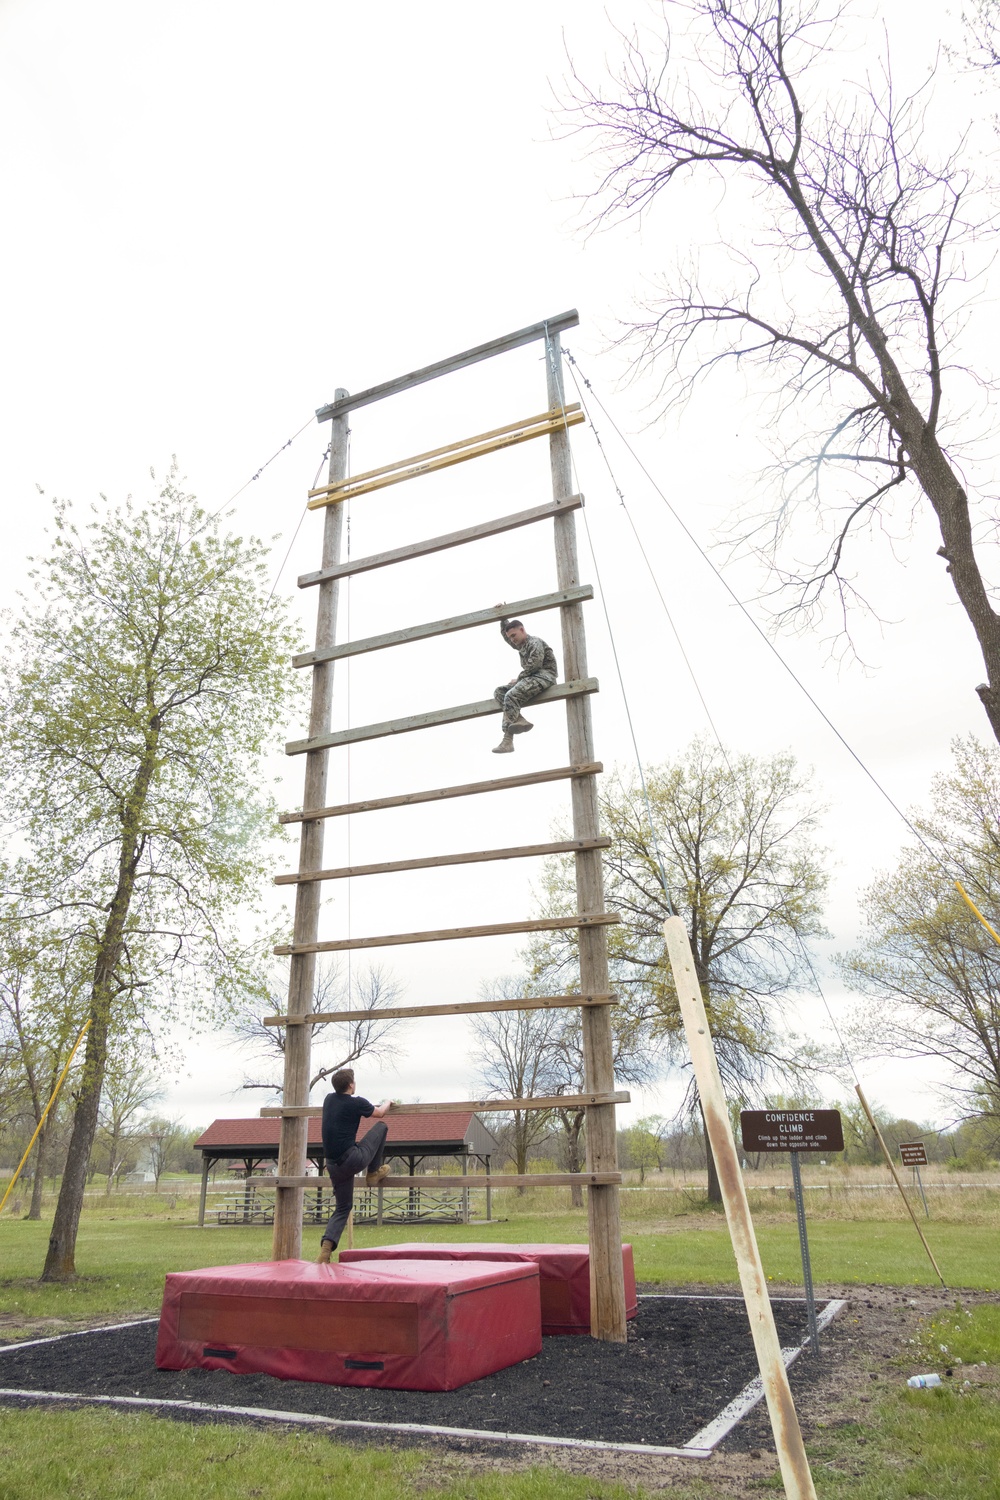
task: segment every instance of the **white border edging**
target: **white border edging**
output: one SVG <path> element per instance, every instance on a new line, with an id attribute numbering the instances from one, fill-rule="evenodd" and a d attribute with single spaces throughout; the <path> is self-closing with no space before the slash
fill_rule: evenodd
<path id="1" fill-rule="evenodd" d="M 220 1405 L 166 1399 L 117 1396 L 91 1396 L 73 1393 L 0 1388 L 0 1398 L 19 1398 L 28 1400 L 181 1410 L 204 1414 L 218 1414 L 338 1429 L 352 1429 L 375 1433 L 388 1431 L 415 1436 L 437 1436 L 591 1450 L 601 1450 L 665 1456 L 708 1458 L 711 1450 L 606 1442 L 602 1441 L 406 1423 L 376 1422 L 353 1419 L 340 1419 L 307 1413 L 296 1413 L 262 1408 Z"/>
<path id="2" fill-rule="evenodd" d="M 761 1400 L 764 1394 L 762 1378 L 758 1375 L 711 1421 L 698 1431 L 690 1441 L 691 1448 L 712 1450 Z M 847 1304 L 846 1299 L 834 1299 L 829 1302 L 817 1319 L 817 1329 L 821 1333 Z M 782 1348 L 781 1353 L 786 1368 L 790 1366 L 808 1345 L 804 1342 L 798 1346 Z"/>
<path id="3" fill-rule="evenodd" d="M 185 1411 L 203 1415 L 237 1416 L 265 1421 L 376 1433 L 389 1431 L 410 1436 L 445 1437 L 548 1447 L 701 1459 L 708 1459 L 722 1440 L 763 1398 L 762 1380 L 758 1375 L 714 1418 L 681 1447 L 603 1441 L 409 1423 L 375 1422 L 277 1410 L 133 1396 L 92 1396 L 79 1393 L 0 1388 L 0 1398 Z M 0 1345 L 0 1353 L 42 1345 L 92 1333 L 108 1332 L 160 1321 L 155 1316 L 115 1325 L 105 1325 L 29 1341 Z M 737 1296 L 706 1297 L 695 1294 L 639 1294 L 649 1300 L 744 1300 Z M 826 1305 L 816 1322 L 821 1332 L 847 1304 L 845 1299 L 833 1299 Z M 781 1349 L 785 1367 L 790 1366 L 806 1347 L 806 1343 Z M 783 1298 L 772 1300 L 797 1301 L 802 1299 Z"/>
<path id="4" fill-rule="evenodd" d="M 109 1325 L 98 1325 L 91 1328 L 76 1330 L 61 1334 L 33 1340 L 14 1343 L 0 1343 L 0 1354 L 13 1349 L 22 1349 L 61 1341 L 67 1338 L 123 1329 L 149 1323 L 159 1322 L 159 1316 L 139 1319 L 119 1324 Z"/>

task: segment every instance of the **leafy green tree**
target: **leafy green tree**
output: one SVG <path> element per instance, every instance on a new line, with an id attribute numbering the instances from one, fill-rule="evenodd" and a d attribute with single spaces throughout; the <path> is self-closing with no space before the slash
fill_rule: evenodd
<path id="1" fill-rule="evenodd" d="M 622 998 L 618 1022 L 658 1045 L 678 1065 L 687 1066 L 680 1011 L 664 949 L 662 923 L 673 910 L 685 918 L 726 1091 L 740 1102 L 763 1096 L 770 1079 L 797 1079 L 817 1054 L 787 1030 L 782 1021 L 783 997 L 808 981 L 806 940 L 824 935 L 820 914 L 827 880 L 818 833 L 820 812 L 808 780 L 790 755 L 731 757 L 697 739 L 677 762 L 645 770 L 653 830 L 638 778 L 621 772 L 603 779 L 601 795 L 602 827 L 612 844 L 605 856 L 606 904 L 624 920 L 607 930 L 612 984 Z M 575 974 L 576 952 L 573 936 L 558 934 L 533 945 L 535 976 L 547 980 Z M 571 866 L 562 860 L 547 866 L 546 909 L 561 915 L 576 908 Z M 708 1152 L 709 1196 L 720 1201 L 714 1165 Z"/>
<path id="2" fill-rule="evenodd" d="M 160 1178 L 166 1172 L 175 1169 L 188 1155 L 189 1133 L 182 1121 L 161 1117 L 155 1117 L 144 1122 L 142 1138 L 146 1154 L 154 1179 L 154 1190 L 158 1192 Z"/>
<path id="3" fill-rule="evenodd" d="M 646 1171 L 661 1170 L 663 1159 L 663 1139 L 666 1133 L 666 1123 L 660 1116 L 645 1116 L 635 1122 L 626 1132 L 626 1136 L 630 1165 L 638 1170 L 640 1175 L 640 1184 L 644 1184 Z"/>
<path id="4" fill-rule="evenodd" d="M 181 1001 L 218 1019 L 259 973 L 260 941 L 240 935 L 234 920 L 254 913 L 264 883 L 275 812 L 263 773 L 263 759 L 297 689 L 286 659 L 297 643 L 268 588 L 263 544 L 232 535 L 178 486 L 176 472 L 147 503 L 103 504 L 79 527 L 68 502 L 57 501 L 50 553 L 34 565 L 34 598 L 26 602 L 10 638 L 0 737 L 4 813 L 25 847 L 0 922 L 28 909 L 39 925 L 57 918 L 68 929 L 66 965 L 85 977 L 85 1012 L 91 1019 L 66 1164 L 43 1274 L 45 1280 L 73 1277 L 76 1236 L 111 1039 L 154 1010 L 175 1012 Z"/>
<path id="5" fill-rule="evenodd" d="M 984 1115 L 1000 1122 L 1000 947 L 965 903 L 953 884 L 957 879 L 996 929 L 1000 923 L 1000 750 L 971 736 L 953 741 L 954 769 L 933 782 L 929 808 L 911 819 L 923 843 L 904 848 L 895 870 L 878 878 L 860 897 L 867 930 L 860 946 L 841 958 L 841 967 L 849 984 L 868 998 L 858 1033 L 870 1052 L 901 1057 L 936 1059 L 947 1069 L 944 1091 L 964 1116 Z"/>

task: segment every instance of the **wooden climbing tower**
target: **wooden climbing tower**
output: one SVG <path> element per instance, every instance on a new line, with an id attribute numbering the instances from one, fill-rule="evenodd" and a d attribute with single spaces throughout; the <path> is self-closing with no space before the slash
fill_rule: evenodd
<path id="1" fill-rule="evenodd" d="M 573 310 L 354 395 L 340 389 L 316 419 L 332 423 L 328 484 L 310 493 L 309 507 L 325 511 L 321 567 L 298 581 L 318 591 L 315 649 L 295 659 L 295 666 L 313 669 L 309 738 L 287 745 L 288 753 L 306 757 L 302 811 L 284 815 L 283 822 L 301 824 L 299 870 L 277 881 L 296 886 L 293 942 L 274 951 L 291 957 L 287 1014 L 267 1021 L 287 1028 L 283 1106 L 261 1111 L 282 1116 L 273 1249 L 274 1259 L 297 1258 L 301 1252 L 303 1191 L 316 1180 L 305 1177 L 307 1118 L 321 1111 L 308 1103 L 312 1024 L 358 1017 L 357 1011 L 313 1012 L 316 956 L 322 952 L 572 928 L 579 934 L 580 994 L 379 1010 L 378 1014 L 412 1017 L 559 1006 L 581 1009 L 586 1088 L 582 1095 L 433 1103 L 416 1108 L 508 1111 L 573 1106 L 586 1107 L 587 1170 L 584 1174 L 466 1177 L 462 1186 L 583 1185 L 588 1188 L 592 1335 L 605 1340 L 626 1340 L 614 1106 L 630 1096 L 615 1092 L 606 927 L 620 918 L 605 911 L 598 809 L 590 698 L 599 685 L 588 673 L 582 604 L 594 593 L 579 577 L 575 517 L 583 498 L 573 493 L 568 429 L 585 419 L 578 407 L 565 405 L 559 334 L 579 321 Z M 546 770 L 333 806 L 326 805 L 328 758 L 336 747 L 497 713 L 495 700 L 432 708 L 420 715 L 330 732 L 334 666 L 338 659 L 556 607 L 561 614 L 563 679 L 531 705 L 563 700 L 567 716 L 568 764 Z M 320 893 L 323 881 L 532 855 L 570 852 L 575 855 L 577 912 L 567 917 L 324 941 L 319 936 Z M 551 593 L 354 641 L 336 641 L 339 580 L 518 528 L 553 523 L 557 588 Z M 348 416 L 351 411 L 535 341 L 543 342 L 547 377 L 546 410 L 525 420 L 348 478 Z M 327 818 L 448 798 L 468 797 L 568 779 L 572 801 L 573 838 L 566 841 L 332 869 L 323 867 L 324 828 Z M 366 557 L 342 560 L 343 501 L 543 436 L 549 440 L 552 500 L 523 511 Z M 407 1185 L 439 1185 L 439 1178 L 406 1178 Z"/>

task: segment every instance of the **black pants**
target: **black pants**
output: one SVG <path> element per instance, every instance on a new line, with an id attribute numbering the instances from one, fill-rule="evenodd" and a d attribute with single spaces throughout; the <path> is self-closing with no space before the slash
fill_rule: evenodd
<path id="1" fill-rule="evenodd" d="M 323 1239 L 331 1242 L 336 1249 L 353 1206 L 355 1176 L 364 1171 L 375 1170 L 382 1165 L 388 1128 L 384 1121 L 380 1120 L 370 1127 L 360 1143 L 355 1144 L 336 1164 L 326 1163 L 334 1192 L 335 1210 L 323 1234 Z"/>

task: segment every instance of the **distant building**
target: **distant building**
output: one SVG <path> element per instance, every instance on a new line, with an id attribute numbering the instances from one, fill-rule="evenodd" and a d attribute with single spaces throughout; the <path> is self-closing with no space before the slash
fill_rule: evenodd
<path id="1" fill-rule="evenodd" d="M 468 1172 L 470 1160 L 489 1175 L 493 1156 L 499 1151 L 499 1143 L 480 1116 L 470 1111 L 410 1111 L 395 1106 L 385 1118 L 388 1129 L 386 1160 L 405 1163 L 408 1175 L 415 1175 L 428 1158 L 453 1158 Z M 249 1118 L 215 1120 L 192 1146 L 203 1158 L 199 1224 L 204 1225 L 208 1178 L 213 1167 L 223 1163 L 246 1178 L 262 1177 L 261 1187 L 277 1170 L 280 1118 Z M 442 1194 L 430 1194 L 415 1187 L 407 1191 L 404 1209 L 384 1208 L 384 1195 L 380 1190 L 369 1205 L 358 1195 L 356 1213 L 357 1219 L 443 1219 L 468 1218 L 468 1193 L 461 1190 L 460 1178 L 448 1176 L 442 1178 Z M 324 1162 L 320 1118 L 308 1119 L 307 1172 L 317 1172 L 317 1192 L 330 1194 L 328 1179 L 321 1177 Z M 230 1222 L 271 1222 L 268 1207 L 251 1208 L 249 1195 L 245 1195 L 246 1210 L 226 1219 Z M 321 1195 L 316 1210 L 306 1210 L 310 1222 L 324 1215 Z M 487 1220 L 492 1218 L 492 1191 L 487 1189 Z M 362 1120 L 357 1138 L 362 1139 L 370 1122 Z M 453 1189 L 455 1207 L 449 1207 L 447 1190 Z M 444 1204 L 435 1211 L 427 1200 Z"/>

